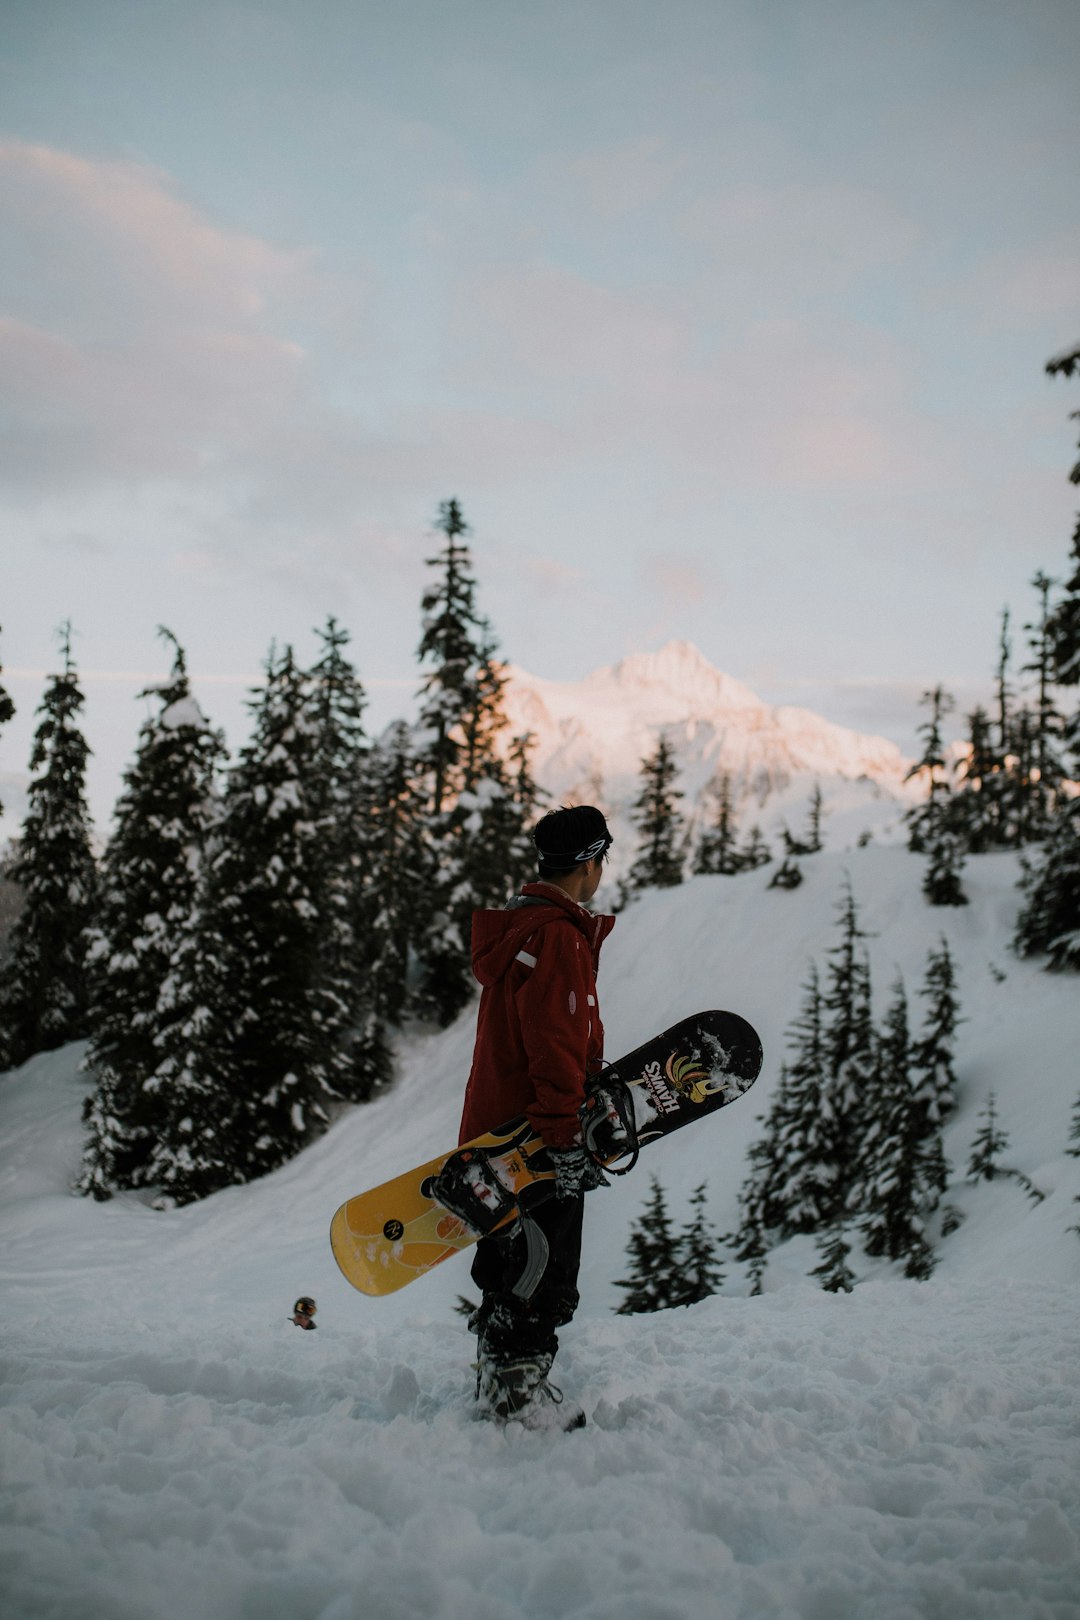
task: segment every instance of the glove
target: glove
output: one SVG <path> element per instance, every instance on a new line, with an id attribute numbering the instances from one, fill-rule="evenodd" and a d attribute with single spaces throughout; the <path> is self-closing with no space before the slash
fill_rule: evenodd
<path id="1" fill-rule="evenodd" d="M 601 1168 L 583 1146 L 548 1147 L 548 1156 L 555 1175 L 555 1192 L 558 1199 L 574 1198 L 590 1190 L 610 1185 Z"/>

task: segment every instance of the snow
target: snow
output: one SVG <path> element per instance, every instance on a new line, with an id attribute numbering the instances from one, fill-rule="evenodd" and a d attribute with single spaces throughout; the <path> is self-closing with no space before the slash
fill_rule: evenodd
<path id="1" fill-rule="evenodd" d="M 691 643 L 676 640 L 655 653 L 630 656 L 575 683 L 541 679 L 511 666 L 505 702 L 512 733 L 533 735 L 532 773 L 556 802 L 603 804 L 616 838 L 609 862 L 617 878 L 626 872 L 635 840 L 627 811 L 640 790 L 640 762 L 654 752 L 662 731 L 672 744 L 680 768 L 676 786 L 684 796 L 680 809 L 695 835 L 715 814 L 715 783 L 729 775 L 741 843 L 757 823 L 776 851 L 785 824 L 796 837 L 807 827 L 810 795 L 816 782 L 824 794 L 823 840 L 829 848 L 845 848 L 864 834 L 891 841 L 907 838 L 901 812 L 923 791 L 905 779 L 911 763 L 893 742 L 848 730 L 804 709 L 769 706 L 742 683 L 719 670 Z"/>
<path id="2" fill-rule="evenodd" d="M 631 906 L 605 947 L 599 986 L 612 1056 L 699 1006 L 733 1006 L 762 1031 L 767 1065 L 758 1086 L 712 1121 L 648 1150 L 637 1171 L 589 1200 L 581 1309 L 556 1364 L 557 1383 L 589 1412 L 588 1428 L 570 1435 L 502 1431 L 472 1418 L 470 1338 L 453 1301 L 473 1291 L 462 1259 L 384 1301 L 355 1294 L 337 1273 L 326 1241 L 330 1216 L 342 1198 L 452 1142 L 472 1043 L 471 1015 L 441 1034 L 403 1037 L 398 1085 L 371 1105 L 344 1112 L 327 1135 L 275 1175 L 182 1210 L 156 1212 L 137 1194 L 100 1205 L 68 1194 L 80 1152 L 81 1046 L 41 1056 L 0 1082 L 0 1192 L 6 1380 L 0 1414 L 4 1509 L 0 1532 L 0 1608 L 20 1620 L 519 1620 L 1077 1620 L 1080 1615 L 1080 1388 L 1076 1367 L 1079 1161 L 1065 1153 L 1077 1078 L 1077 981 L 1013 960 L 1006 946 L 1017 908 L 1013 857 L 980 857 L 965 869 L 968 908 L 933 911 L 918 893 L 923 863 L 895 846 L 809 858 L 798 891 L 768 891 L 766 872 L 697 880 Z M 1004 1157 L 1048 1195 L 1039 1205 L 1006 1180 L 951 1191 L 965 1217 L 928 1284 L 852 1253 L 859 1284 L 850 1296 L 824 1294 L 807 1279 L 817 1257 L 810 1239 L 794 1240 L 772 1255 L 758 1299 L 731 1260 L 723 1294 L 687 1310 L 617 1318 L 627 1232 L 658 1173 L 677 1220 L 692 1189 L 706 1179 L 713 1225 L 732 1229 L 746 1150 L 767 1104 L 810 956 L 823 963 L 846 873 L 868 932 L 879 1015 L 899 969 L 907 982 L 916 1029 L 924 961 L 944 932 L 956 963 L 963 1016 L 958 1048 L 959 1107 L 945 1144 L 959 1177 L 991 1090 L 1011 1143 Z M 299 1293 L 318 1299 L 318 1332 L 303 1333 L 286 1320 Z"/>

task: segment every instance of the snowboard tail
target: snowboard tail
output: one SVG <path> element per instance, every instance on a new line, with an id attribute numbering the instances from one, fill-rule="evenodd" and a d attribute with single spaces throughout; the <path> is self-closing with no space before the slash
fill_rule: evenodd
<path id="1" fill-rule="evenodd" d="M 503 1228 L 553 1194 L 554 1174 L 542 1139 L 523 1116 L 347 1201 L 334 1214 L 330 1233 L 334 1257 L 347 1280 L 361 1291 L 374 1296 L 393 1293 L 478 1240 Z M 642 1147 L 736 1101 L 755 1081 L 762 1065 L 762 1046 L 754 1029 L 736 1013 L 708 1011 L 684 1019 L 589 1080 L 581 1113 L 583 1139 L 596 1158 L 617 1174 L 632 1167 Z"/>

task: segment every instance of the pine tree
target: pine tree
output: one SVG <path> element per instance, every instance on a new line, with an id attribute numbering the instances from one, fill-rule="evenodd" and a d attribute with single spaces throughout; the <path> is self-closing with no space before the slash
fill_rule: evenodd
<path id="1" fill-rule="evenodd" d="M 920 778 L 926 790 L 926 797 L 923 803 L 906 814 L 909 830 L 908 848 L 915 853 L 924 853 L 944 816 L 944 802 L 950 792 L 946 776 L 943 731 L 944 717 L 953 709 L 953 701 L 941 685 L 923 693 L 921 702 L 928 711 L 928 718 L 917 728 L 924 741 L 921 756 L 908 773 L 906 780 Z"/>
<path id="2" fill-rule="evenodd" d="M 369 826 L 368 847 L 370 863 L 370 943 L 372 1011 L 381 1024 L 400 1025 L 409 1002 L 410 944 L 417 930 L 417 919 L 426 914 L 427 850 L 424 839 L 426 804 L 423 786 L 414 758 L 412 732 L 403 721 L 394 722 L 374 745 L 368 765 L 366 811 Z"/>
<path id="3" fill-rule="evenodd" d="M 775 1231 L 781 1239 L 800 1233 L 817 1231 L 834 1203 L 834 1174 L 829 1162 L 831 1135 L 821 1101 L 827 1078 L 822 995 L 817 967 L 811 962 L 800 1011 L 788 1035 L 790 1061 L 782 1065 L 779 1081 L 762 1135 L 749 1151 L 749 1173 L 740 1195 L 742 1224 L 737 1238 L 737 1259 L 753 1259 L 766 1231 Z"/>
<path id="4" fill-rule="evenodd" d="M 838 1220 L 825 1230 L 818 1239 L 817 1248 L 821 1259 L 820 1264 L 811 1271 L 811 1275 L 820 1279 L 822 1288 L 827 1291 L 851 1293 L 858 1280 L 848 1264 L 851 1248 L 843 1221 Z"/>
<path id="5" fill-rule="evenodd" d="M 714 785 L 715 803 L 714 817 L 701 836 L 693 867 L 696 875 L 733 875 L 744 868 L 736 849 L 737 827 L 732 798 L 731 777 L 725 772 Z"/>
<path id="6" fill-rule="evenodd" d="M 140 694 L 156 703 L 156 710 L 142 725 L 136 757 L 127 771 L 115 815 L 115 829 L 102 861 L 99 903 L 89 949 L 92 1037 L 86 1065 L 96 1079 L 85 1113 L 89 1134 L 78 1188 L 99 1198 L 141 1185 L 164 1119 L 163 1097 L 150 1083 L 160 1060 L 161 990 L 170 973 L 176 937 L 189 924 L 206 843 L 217 812 L 215 775 L 225 752 L 222 737 L 211 729 L 191 694 L 183 651 L 168 631 L 161 631 L 175 651 L 169 680 Z"/>
<path id="7" fill-rule="evenodd" d="M 786 827 L 783 830 L 783 839 L 787 855 L 791 858 L 819 853 L 823 846 L 821 834 L 823 807 L 824 802 L 820 784 L 815 783 L 810 805 L 807 831 L 802 839 L 795 839 Z"/>
<path id="8" fill-rule="evenodd" d="M 950 785 L 947 777 L 942 728 L 945 716 L 952 710 L 953 700 L 940 685 L 923 694 L 922 701 L 929 711 L 927 719 L 919 729 L 925 741 L 920 759 L 908 774 L 908 778 L 923 777 L 928 794 L 924 803 L 908 813 L 909 850 L 928 855 L 928 864 L 922 891 L 931 904 L 956 906 L 967 903 L 960 881 L 963 853 L 954 828 L 959 813 L 954 809 Z"/>
<path id="9" fill-rule="evenodd" d="M 960 876 L 964 863 L 964 857 L 959 839 L 942 823 L 929 833 L 926 846 L 927 864 L 921 890 L 931 905 L 956 907 L 968 904 L 968 899 L 963 889 Z"/>
<path id="10" fill-rule="evenodd" d="M 759 1212 L 752 1201 L 743 1205 L 739 1229 L 729 1240 L 734 1248 L 736 1260 L 747 1265 L 747 1279 L 751 1285 L 750 1293 L 753 1298 L 763 1293 L 763 1280 L 769 1250 Z M 755 1167 L 755 1148 L 750 1148 L 751 1178 Z"/>
<path id="11" fill-rule="evenodd" d="M 373 989 L 374 901 L 371 883 L 370 749 L 362 721 L 367 699 L 356 671 L 345 652 L 351 638 L 331 615 L 321 635 L 324 652 L 310 673 L 311 760 L 305 790 L 316 832 L 317 861 L 309 875 L 315 906 L 321 917 L 319 980 L 325 994 L 335 1006 L 340 1038 L 337 1090 L 349 1101 L 365 1101 L 389 1080 L 390 1056 Z"/>
<path id="12" fill-rule="evenodd" d="M 875 1085 L 875 1109 L 865 1138 L 859 1202 L 864 1213 L 861 1229 L 867 1254 L 905 1261 L 905 1275 L 923 1281 L 931 1275 L 936 1260 L 926 1236 L 926 1222 L 939 1202 L 938 1167 L 943 1157 L 938 1129 L 927 1139 L 921 1112 L 916 1103 L 910 1065 L 911 1050 L 906 996 L 902 982 L 897 983 L 887 1015 L 885 1031 L 878 1044 L 878 1072 Z"/>
<path id="13" fill-rule="evenodd" d="M 772 859 L 772 853 L 762 834 L 760 827 L 756 824 L 751 827 L 747 841 L 738 857 L 740 869 L 750 871 L 769 864 Z"/>
<path id="14" fill-rule="evenodd" d="M 1053 678 L 1060 686 L 1071 687 L 1080 686 L 1080 515 L 1072 534 L 1071 552 L 1072 571 L 1064 583 L 1064 593 L 1048 617 L 1046 627 L 1053 664 Z"/>
<path id="15" fill-rule="evenodd" d="M 631 890 L 638 892 L 646 888 L 675 886 L 682 882 L 682 821 L 677 805 L 684 795 L 673 786 L 679 773 L 674 751 L 666 735 L 661 732 L 655 752 L 641 762 L 641 790 L 635 803 L 631 818 L 639 833 L 639 847 L 629 881 Z"/>
<path id="16" fill-rule="evenodd" d="M 163 1058 L 154 1079 L 166 1095 L 167 1118 L 147 1174 L 179 1203 L 201 1197 L 231 1182 L 252 1180 L 286 1161 L 327 1124 L 326 1102 L 342 1093 L 343 1072 L 341 1003 L 335 987 L 323 980 L 322 923 L 310 877 L 319 869 L 319 831 L 306 796 L 314 749 L 308 692 L 289 649 L 281 658 L 270 657 L 266 686 L 254 704 L 255 727 L 229 778 L 191 924 L 178 941 L 173 998 L 180 1014 L 162 1036 Z"/>
<path id="17" fill-rule="evenodd" d="M 783 890 L 792 890 L 800 886 L 803 881 L 803 875 L 801 869 L 796 862 L 788 858 L 782 863 L 769 882 L 768 888 L 779 888 Z"/>
<path id="18" fill-rule="evenodd" d="M 822 824 L 824 808 L 824 799 L 820 784 L 815 783 L 811 799 L 807 832 L 805 842 L 807 854 L 819 853 L 823 849 Z"/>
<path id="19" fill-rule="evenodd" d="M 628 1278 L 616 1280 L 615 1286 L 625 1291 L 626 1296 L 615 1313 L 625 1315 L 651 1312 L 668 1308 L 677 1303 L 678 1273 L 678 1249 L 662 1185 L 655 1176 L 651 1178 L 652 1191 L 641 1218 L 631 1229 L 627 1250 L 630 1262 Z"/>
<path id="20" fill-rule="evenodd" d="M 4 687 L 0 684 L 0 727 L 12 719 L 15 713 L 15 705 Z M 3 806 L 0 802 L 0 815 L 3 811 Z"/>
<path id="21" fill-rule="evenodd" d="M 692 1305 L 719 1292 L 725 1278 L 717 1259 L 716 1239 L 705 1214 L 706 1188 L 704 1183 L 694 1191 L 689 1201 L 691 1218 L 676 1240 L 676 1262 L 672 1304 Z"/>
<path id="22" fill-rule="evenodd" d="M 9 875 L 23 892 L 24 906 L 12 932 L 10 957 L 0 979 L 0 1065 L 13 1068 L 39 1051 L 50 1050 L 88 1034 L 88 994 L 86 974 L 87 930 L 92 919 L 97 880 L 84 787 L 88 748 L 77 721 L 84 704 L 72 657 L 70 624 L 61 628 L 62 672 L 50 678 L 39 712 L 42 716 L 30 758 L 29 809 Z"/>
<path id="23" fill-rule="evenodd" d="M 973 1144 L 966 1177 L 971 1181 L 985 1180 L 992 1181 L 1004 1172 L 999 1162 L 1000 1156 L 1008 1147 L 1009 1137 L 999 1126 L 995 1093 L 990 1091 L 985 1109 L 980 1112 L 978 1118 L 985 1121 L 976 1134 Z"/>
<path id="24" fill-rule="evenodd" d="M 916 1121 L 914 1128 L 928 1154 L 928 1173 L 939 1194 L 943 1194 L 947 1183 L 948 1169 L 941 1144 L 941 1129 L 956 1107 L 955 1038 L 961 1019 L 954 965 L 943 935 L 937 950 L 930 953 L 920 997 L 927 1003 L 922 1032 L 912 1046 L 910 1063 Z"/>
<path id="25" fill-rule="evenodd" d="M 1025 899 L 1018 921 L 1014 944 L 1023 957 L 1046 954 L 1050 969 L 1080 971 L 1080 796 L 1063 801 L 1053 819 L 1049 835 L 1038 860 L 1024 861 L 1023 884 Z"/>
<path id="26" fill-rule="evenodd" d="M 845 1213 L 857 1184 L 860 1149 L 876 1073 L 876 1040 L 872 1022 L 870 968 L 860 943 L 867 937 L 859 926 L 857 905 L 848 880 L 839 906 L 840 944 L 829 952 L 831 960 L 824 1006 L 827 1015 L 823 1038 L 827 1074 L 822 1093 L 822 1111 L 826 1140 L 822 1169 L 831 1190 L 831 1203 L 821 1210 L 822 1220 Z"/>
<path id="27" fill-rule="evenodd" d="M 1034 732 L 1029 791 L 1031 802 L 1028 837 L 1037 839 L 1045 837 L 1058 801 L 1065 773 L 1057 747 L 1065 729 L 1064 719 L 1054 703 L 1052 688 L 1055 679 L 1056 641 L 1048 599 L 1055 582 L 1040 569 L 1033 578 L 1032 584 L 1039 597 L 1039 610 L 1036 619 L 1025 627 L 1028 631 L 1031 660 L 1023 669 L 1036 677 L 1036 694 L 1033 714 Z"/>
<path id="28" fill-rule="evenodd" d="M 421 685 L 420 731 L 425 735 L 424 762 L 430 777 L 431 813 L 437 818 L 462 785 L 462 761 L 469 718 L 476 706 L 477 667 L 480 638 L 486 629 L 476 610 L 476 583 L 471 571 L 471 558 L 464 538 L 469 531 L 457 500 L 442 502 L 436 527 L 446 538 L 440 555 L 427 559 L 428 566 L 439 571 L 436 580 L 422 595 L 423 628 L 418 653 L 419 661 L 432 664 Z"/>
<path id="29" fill-rule="evenodd" d="M 959 767 L 960 789 L 952 798 L 948 823 L 949 829 L 971 854 L 982 853 L 1001 844 L 1002 838 L 1000 794 L 996 791 L 1003 764 L 1002 758 L 993 745 L 990 717 L 984 708 L 978 706 L 967 718 L 969 728 L 967 757 Z"/>
<path id="30" fill-rule="evenodd" d="M 1074 1105 L 1071 1119 L 1069 1136 L 1068 1141 L 1074 1145 L 1067 1148 L 1066 1152 L 1072 1157 L 1080 1158 L 1080 1094 Z"/>
<path id="31" fill-rule="evenodd" d="M 422 597 L 423 629 L 418 658 L 431 666 L 422 682 L 420 717 L 413 754 L 427 792 L 427 817 L 422 832 L 425 910 L 415 919 L 414 946 L 419 966 L 417 1009 L 446 1025 L 461 1011 L 473 994 L 469 946 L 472 911 L 493 903 L 503 904 L 522 875 L 523 828 L 521 807 L 499 748 L 508 728 L 504 704 L 507 668 L 497 657 L 491 626 L 477 611 L 475 581 L 465 535 L 469 532 L 457 500 L 442 503 L 437 527 L 446 539 L 441 553 L 427 562 L 438 574 Z"/>
<path id="32" fill-rule="evenodd" d="M 967 1175 L 968 1181 L 1007 1179 L 1016 1182 L 1034 1203 L 1043 1202 L 1046 1195 L 1018 1168 L 1000 1164 L 1000 1157 L 1009 1145 L 1008 1135 L 1000 1125 L 998 1119 L 995 1094 L 992 1090 L 988 1096 L 987 1107 L 978 1117 L 987 1121 L 978 1131 L 974 1140 Z"/>
<path id="33" fill-rule="evenodd" d="M 1040 857 L 1025 864 L 1023 883 L 1026 899 L 1017 924 L 1016 946 L 1022 955 L 1047 954 L 1049 968 L 1080 970 L 1080 798 L 1059 793 Z M 1071 689 L 1080 686 L 1080 518 L 1072 536 L 1072 571 L 1065 583 L 1064 594 L 1052 611 L 1043 615 L 1044 636 L 1049 673 L 1059 685 Z M 1073 777 L 1080 777 L 1080 704 L 1062 728 L 1065 743 L 1073 756 Z M 1071 350 L 1047 364 L 1048 372 L 1072 376 L 1077 369 L 1077 350 Z M 1080 482 L 1080 463 L 1069 474 L 1073 482 Z"/>

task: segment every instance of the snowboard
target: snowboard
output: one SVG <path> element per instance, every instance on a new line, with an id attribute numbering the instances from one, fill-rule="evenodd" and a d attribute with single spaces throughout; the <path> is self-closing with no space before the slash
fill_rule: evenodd
<path id="1" fill-rule="evenodd" d="M 333 1254 L 347 1281 L 373 1297 L 393 1293 L 487 1235 L 507 1227 L 554 1193 L 554 1173 L 543 1142 L 523 1115 L 345 1202 L 334 1214 L 330 1232 Z M 598 1161 L 615 1174 L 627 1173 L 642 1148 L 730 1104 L 752 1086 L 762 1066 L 762 1047 L 754 1028 L 737 1014 L 712 1009 L 684 1019 L 589 1079 L 581 1113 L 583 1140 Z"/>

